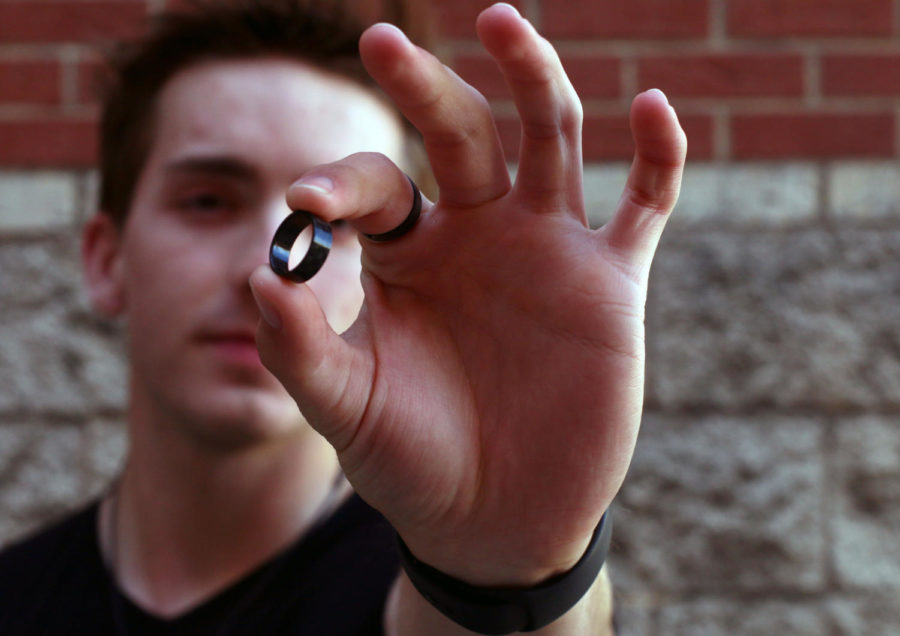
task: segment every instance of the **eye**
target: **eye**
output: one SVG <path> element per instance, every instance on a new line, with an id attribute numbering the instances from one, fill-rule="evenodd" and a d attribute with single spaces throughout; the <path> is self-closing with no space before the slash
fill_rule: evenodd
<path id="1" fill-rule="evenodd" d="M 225 199 L 216 193 L 210 192 L 201 192 L 184 197 L 179 203 L 179 207 L 187 211 L 204 212 L 212 212 L 224 210 L 227 206 Z"/>

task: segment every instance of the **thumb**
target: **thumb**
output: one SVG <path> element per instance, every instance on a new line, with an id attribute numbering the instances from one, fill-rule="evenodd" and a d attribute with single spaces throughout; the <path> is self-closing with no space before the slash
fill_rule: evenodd
<path id="1" fill-rule="evenodd" d="M 346 447 L 353 438 L 366 407 L 373 371 L 372 358 L 363 348 L 349 344 L 331 328 L 315 295 L 308 285 L 290 282 L 276 275 L 266 264 L 252 272 L 249 282 L 262 318 L 257 329 L 256 340 L 262 362 L 295 400 L 307 421 L 339 451 Z"/>

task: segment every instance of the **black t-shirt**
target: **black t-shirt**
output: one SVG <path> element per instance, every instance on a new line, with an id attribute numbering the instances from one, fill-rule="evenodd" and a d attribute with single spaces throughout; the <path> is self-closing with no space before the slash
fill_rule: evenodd
<path id="1" fill-rule="evenodd" d="M 62 522 L 0 553 L 0 634 L 8 636 L 53 634 L 129 635 L 174 634 L 189 636 L 252 634 L 262 636 L 286 634 L 336 636 L 382 634 L 382 614 L 388 591 L 399 569 L 392 529 L 382 516 L 354 495 L 329 517 L 281 553 L 211 599 L 174 620 L 163 620 L 144 611 L 118 592 L 103 563 L 96 529 L 97 501 Z"/>

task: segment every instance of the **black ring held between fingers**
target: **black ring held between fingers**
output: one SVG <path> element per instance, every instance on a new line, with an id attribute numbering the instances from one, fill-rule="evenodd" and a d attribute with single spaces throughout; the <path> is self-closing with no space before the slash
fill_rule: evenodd
<path id="1" fill-rule="evenodd" d="M 375 242 L 387 242 L 401 237 L 410 231 L 417 221 L 420 215 L 422 204 L 421 193 L 416 185 L 410 177 L 406 175 L 412 188 L 413 194 L 413 203 L 409 213 L 402 223 L 398 226 L 391 230 L 380 234 L 372 234 L 362 233 L 366 238 Z"/>
<path id="2" fill-rule="evenodd" d="M 317 273 L 324 263 L 332 245 L 332 230 L 330 224 L 305 210 L 296 210 L 286 217 L 275 232 L 270 248 L 269 263 L 272 270 L 280 276 L 296 282 L 304 282 L 310 279 Z M 296 267 L 290 268 L 289 261 L 292 248 L 296 240 L 305 228 L 312 225 L 313 235 L 308 250 Z"/>

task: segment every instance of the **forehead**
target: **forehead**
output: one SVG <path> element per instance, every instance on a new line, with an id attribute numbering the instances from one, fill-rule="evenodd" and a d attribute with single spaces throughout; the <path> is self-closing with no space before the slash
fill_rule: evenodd
<path id="1" fill-rule="evenodd" d="M 265 167 L 295 174 L 313 165 L 336 160 L 357 151 L 379 151 L 399 161 L 402 148 L 403 132 L 398 116 L 369 89 L 355 82 L 299 62 L 274 59 L 206 63 L 189 68 L 176 75 L 162 91 L 157 107 L 155 133 L 147 166 L 195 156 L 218 155 L 237 156 Z"/>

